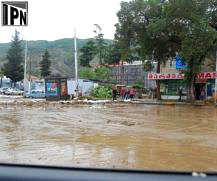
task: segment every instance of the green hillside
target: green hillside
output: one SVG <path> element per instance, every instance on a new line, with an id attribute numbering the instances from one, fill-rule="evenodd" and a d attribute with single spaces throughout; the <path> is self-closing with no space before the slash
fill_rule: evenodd
<path id="1" fill-rule="evenodd" d="M 73 77 L 74 75 L 74 39 L 70 38 L 65 38 L 67 39 L 62 39 L 54 41 L 44 41 L 46 40 L 30 41 L 28 43 L 28 55 L 29 57 L 27 65 L 27 73 L 29 69 L 29 63 L 31 60 L 32 64 L 32 73 L 33 75 L 38 76 L 40 72 L 39 65 L 40 60 L 41 62 L 43 51 L 47 48 L 51 56 L 52 66 L 51 65 L 52 74 L 60 74 L 63 76 L 68 76 Z M 7 51 L 10 46 L 10 43 L 0 43 L 0 66 L 1 68 L 6 61 L 6 55 Z M 79 57 L 79 49 L 86 44 L 86 42 L 91 39 L 77 39 L 78 55 Z M 109 44 L 113 41 L 111 40 L 105 40 Z M 23 47 L 25 47 L 25 42 L 23 42 Z"/>

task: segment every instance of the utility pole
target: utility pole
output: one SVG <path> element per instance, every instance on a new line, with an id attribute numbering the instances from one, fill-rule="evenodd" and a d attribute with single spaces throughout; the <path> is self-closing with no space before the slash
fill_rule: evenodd
<path id="1" fill-rule="evenodd" d="M 26 72 L 27 66 L 27 53 L 28 49 L 27 44 L 28 40 L 27 39 L 24 35 L 19 32 L 19 34 L 25 38 L 25 55 L 24 70 L 24 82 L 23 80 L 24 88 L 24 96 L 27 90 L 26 89 L 26 85 L 27 87 L 26 83 L 27 84 L 26 80 L 27 82 L 27 78 L 26 74 L 27 70 Z"/>
<path id="2" fill-rule="evenodd" d="M 74 51 L 75 65 L 75 75 L 76 89 L 76 96 L 77 98 L 79 94 L 79 90 L 78 77 L 78 72 L 77 57 L 77 42 L 76 33 L 76 29 L 74 29 Z"/>
<path id="3" fill-rule="evenodd" d="M 29 81 L 31 81 L 31 59 L 29 57 Z"/>
<path id="4" fill-rule="evenodd" d="M 217 106 L 217 78 L 215 78 L 215 90 L 214 97 L 215 101 L 213 102 L 215 102 L 215 106 Z M 217 49 L 216 51 L 216 73 L 217 71 Z"/>
<path id="5" fill-rule="evenodd" d="M 32 61 L 31 63 L 31 58 L 28 58 L 29 62 L 29 88 L 28 92 L 31 93 L 31 72 L 32 64 L 31 66 Z"/>
<path id="6" fill-rule="evenodd" d="M 0 83 L 1 86 L 0 87 L 3 87 L 3 77 L 4 75 L 0 73 L 1 81 L 1 85 Z"/>
<path id="7" fill-rule="evenodd" d="M 27 66 L 27 40 L 26 38 L 25 45 L 25 56 L 24 69 L 24 95 L 26 92 L 26 84 L 27 84 L 26 80 L 27 80 L 26 74 L 27 70 L 26 72 Z M 24 38 L 25 38 L 25 37 L 24 36 Z"/>

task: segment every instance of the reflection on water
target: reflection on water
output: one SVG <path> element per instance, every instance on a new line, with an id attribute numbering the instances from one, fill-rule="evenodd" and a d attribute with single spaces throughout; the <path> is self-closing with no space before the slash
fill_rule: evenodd
<path id="1" fill-rule="evenodd" d="M 36 164 L 99 167 L 132 168 L 162 170 L 186 170 L 190 171 L 195 170 L 210 171 L 217 170 L 217 109 L 213 107 L 169 106 L 131 105 L 122 104 L 124 105 L 70 106 L 56 105 L 31 107 L 13 106 L 0 108 L 0 162 L 6 162 Z"/>

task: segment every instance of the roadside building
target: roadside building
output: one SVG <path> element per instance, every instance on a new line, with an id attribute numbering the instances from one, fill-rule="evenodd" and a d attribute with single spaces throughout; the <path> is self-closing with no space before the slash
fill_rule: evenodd
<path id="1" fill-rule="evenodd" d="M 120 64 L 110 65 L 110 75 L 112 79 L 112 80 L 115 84 L 132 85 L 137 82 L 143 82 L 144 86 L 144 88 L 148 88 L 155 87 L 155 81 L 151 80 L 148 79 L 148 72 L 145 72 L 144 69 L 144 65 L 142 61 L 135 61 L 131 63 L 124 62 L 122 66 L 121 62 Z M 153 71 L 154 73 L 154 70 Z"/>
<path id="2" fill-rule="evenodd" d="M 185 64 L 181 69 L 177 63 L 177 59 L 170 59 L 172 60 L 168 60 L 165 64 L 161 66 L 159 74 L 155 73 L 149 73 L 148 75 L 148 79 L 151 80 L 160 80 L 160 83 L 162 99 L 179 99 L 179 93 L 180 87 L 182 90 L 182 95 L 183 93 L 182 99 L 186 99 L 187 90 L 185 81 L 184 80 L 184 74 L 182 74 L 182 69 L 185 68 Z M 211 98 L 215 88 L 215 78 L 217 78 L 217 72 L 215 72 L 213 67 L 208 65 L 210 65 L 210 60 L 208 59 L 207 58 L 204 64 L 205 65 L 201 65 L 201 73 L 198 74 L 197 77 L 194 87 L 195 89 L 195 97 L 196 99 L 200 99 L 203 91 L 205 92 L 205 98 Z"/>
<path id="3" fill-rule="evenodd" d="M 11 87 L 11 82 L 10 78 L 5 77 L 7 76 L 2 76 L 1 79 L 0 83 L 0 87 Z"/>

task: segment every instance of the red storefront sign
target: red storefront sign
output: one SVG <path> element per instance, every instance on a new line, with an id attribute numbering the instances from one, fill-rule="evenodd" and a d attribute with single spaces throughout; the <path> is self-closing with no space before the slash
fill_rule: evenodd
<path id="1" fill-rule="evenodd" d="M 217 72 L 205 72 L 203 73 L 199 73 L 197 76 L 198 79 L 213 79 L 217 78 Z"/>
<path id="2" fill-rule="evenodd" d="M 148 79 L 151 80 L 157 80 L 172 79 L 184 79 L 184 74 L 173 73 L 169 74 L 171 73 L 149 73 L 148 75 Z"/>
<path id="3" fill-rule="evenodd" d="M 148 75 L 148 79 L 151 80 L 159 80 L 174 79 L 184 79 L 184 74 L 174 73 L 149 73 Z M 202 72 L 204 73 L 200 73 L 197 75 L 197 79 L 213 79 L 217 78 L 217 72 Z"/>

